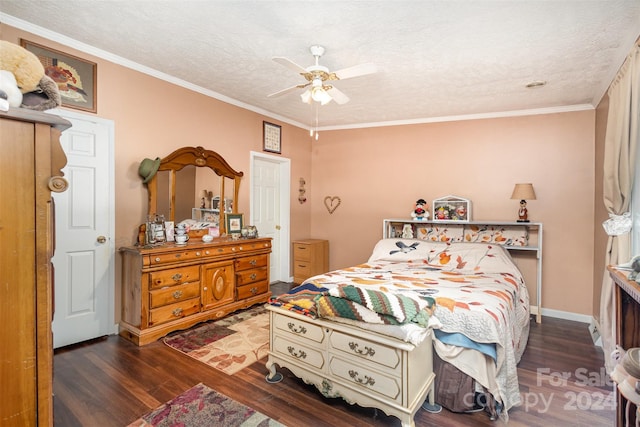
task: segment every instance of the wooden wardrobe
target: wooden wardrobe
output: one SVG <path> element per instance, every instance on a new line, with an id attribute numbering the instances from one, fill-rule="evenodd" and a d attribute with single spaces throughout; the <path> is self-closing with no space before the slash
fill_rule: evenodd
<path id="1" fill-rule="evenodd" d="M 50 114 L 17 108 L 6 112 L 0 112 L 0 355 L 0 426 L 53 426 L 53 344 L 51 324 L 53 316 L 53 272 L 51 261 L 54 249 L 54 211 L 51 192 L 64 192 L 68 185 L 61 171 L 67 161 L 59 142 L 60 133 L 71 126 L 70 122 Z"/>

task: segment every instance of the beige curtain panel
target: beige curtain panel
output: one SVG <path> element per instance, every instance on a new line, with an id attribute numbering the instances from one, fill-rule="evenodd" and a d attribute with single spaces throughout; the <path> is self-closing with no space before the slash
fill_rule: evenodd
<path id="1" fill-rule="evenodd" d="M 638 133 L 640 106 L 640 47 L 636 45 L 625 61 L 609 90 L 609 107 L 605 142 L 604 165 L 604 185 L 603 194 L 605 206 L 611 218 L 619 217 L 629 212 L 631 195 L 635 174 L 635 163 L 639 132 Z M 605 268 L 601 293 L 600 318 L 600 328 L 607 372 L 611 372 L 613 365 L 609 356 L 615 348 L 615 325 L 614 288 L 612 280 Z M 605 257 L 605 266 L 624 263 L 630 260 L 630 232 L 617 235 L 609 235 Z"/>

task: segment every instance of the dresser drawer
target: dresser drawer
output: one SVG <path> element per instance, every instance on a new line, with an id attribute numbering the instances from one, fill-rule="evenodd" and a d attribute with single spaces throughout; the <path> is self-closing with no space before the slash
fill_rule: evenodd
<path id="1" fill-rule="evenodd" d="M 235 260 L 235 270 L 239 271 L 267 266 L 268 259 L 267 255 L 255 255 L 257 256 L 245 257 Z"/>
<path id="2" fill-rule="evenodd" d="M 294 276 L 303 280 L 305 280 L 313 275 L 312 272 L 311 263 L 306 261 L 294 260 Z"/>
<path id="3" fill-rule="evenodd" d="M 266 281 L 268 275 L 268 271 L 266 267 L 264 267 L 259 269 L 247 270 L 239 272 L 236 271 L 236 286 L 241 286 L 249 284 L 260 281 Z"/>
<path id="4" fill-rule="evenodd" d="M 200 286 L 199 282 L 195 282 L 154 290 L 150 292 L 150 308 L 155 308 L 194 298 L 199 297 L 200 293 Z"/>
<path id="5" fill-rule="evenodd" d="M 292 340 L 287 339 L 286 337 L 277 335 L 273 339 L 273 345 L 271 349 L 274 353 L 279 353 L 285 356 L 306 364 L 318 370 L 324 369 L 326 361 L 323 352 Z"/>
<path id="6" fill-rule="evenodd" d="M 269 289 L 269 285 L 267 281 L 261 281 L 263 282 L 250 283 L 252 284 L 237 287 L 237 299 L 241 300 L 242 299 L 254 297 L 254 296 L 266 293 Z"/>
<path id="7" fill-rule="evenodd" d="M 169 286 L 173 286 L 185 283 L 199 281 L 200 277 L 200 267 L 196 265 L 197 266 L 191 266 L 165 270 L 150 273 L 150 288 L 155 289 Z"/>
<path id="8" fill-rule="evenodd" d="M 318 343 L 322 343 L 326 337 L 322 327 L 287 316 L 281 315 L 276 315 L 272 317 L 273 327 L 279 330 L 296 336 L 314 341 Z"/>
<path id="9" fill-rule="evenodd" d="M 335 331 L 330 335 L 330 342 L 333 349 L 349 355 L 356 356 L 390 368 L 395 369 L 399 367 L 401 362 L 400 350 L 396 349 L 355 336 Z"/>
<path id="10" fill-rule="evenodd" d="M 150 310 L 149 319 L 149 326 L 152 326 L 164 323 L 191 315 L 200 312 L 200 298 L 194 298 L 192 299 L 173 304 Z"/>
<path id="11" fill-rule="evenodd" d="M 399 403 L 402 403 L 401 386 L 401 379 L 386 375 L 350 360 L 343 359 L 332 355 L 330 357 L 329 366 L 330 374 L 347 381 L 347 382 L 374 392 L 386 397 L 390 398 Z"/>
<path id="12" fill-rule="evenodd" d="M 313 249 L 312 245 L 304 243 L 293 243 L 293 256 L 294 260 L 306 261 L 310 261 L 312 256 Z"/>

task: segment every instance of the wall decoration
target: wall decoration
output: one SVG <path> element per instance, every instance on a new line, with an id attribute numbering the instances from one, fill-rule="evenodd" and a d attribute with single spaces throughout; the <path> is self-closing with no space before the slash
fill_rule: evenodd
<path id="1" fill-rule="evenodd" d="M 281 154 L 281 126 L 277 125 L 264 121 L 263 122 L 263 151 Z"/>
<path id="2" fill-rule="evenodd" d="M 332 214 L 337 208 L 341 203 L 341 201 L 340 197 L 334 196 L 326 196 L 324 200 L 324 202 L 325 206 L 330 214 Z"/>
<path id="3" fill-rule="evenodd" d="M 300 182 L 299 194 L 298 199 L 300 203 L 301 204 L 305 203 L 307 200 L 305 195 L 306 191 L 304 187 L 305 183 L 306 183 L 304 179 L 305 178 L 300 178 L 299 184 Z"/>
<path id="4" fill-rule="evenodd" d="M 456 196 L 450 195 L 434 200 L 432 205 L 433 219 L 435 221 L 471 221 L 471 202 L 467 199 Z"/>
<path id="5" fill-rule="evenodd" d="M 95 113 L 97 112 L 97 64 L 92 62 L 22 39 L 20 43 L 22 47 L 36 55 L 44 66 L 46 75 L 56 82 L 61 98 L 62 106 Z"/>

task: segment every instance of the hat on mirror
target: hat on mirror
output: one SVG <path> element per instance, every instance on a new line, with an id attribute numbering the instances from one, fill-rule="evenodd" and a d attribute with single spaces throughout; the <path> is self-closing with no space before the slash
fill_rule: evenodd
<path id="1" fill-rule="evenodd" d="M 150 158 L 145 158 L 140 164 L 138 172 L 143 179 L 143 183 L 146 183 L 153 178 L 157 171 L 162 160 L 159 157 L 154 160 L 148 159 Z"/>

